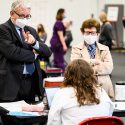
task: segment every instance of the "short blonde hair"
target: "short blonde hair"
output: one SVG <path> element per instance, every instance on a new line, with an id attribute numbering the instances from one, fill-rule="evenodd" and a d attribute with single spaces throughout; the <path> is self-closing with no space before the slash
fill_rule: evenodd
<path id="1" fill-rule="evenodd" d="M 30 9 L 31 7 L 29 2 L 27 1 L 29 0 L 16 0 L 12 3 L 11 8 L 11 10 L 16 10 L 16 8 L 21 7 L 25 7 Z"/>
<path id="2" fill-rule="evenodd" d="M 107 19 L 107 15 L 103 10 L 99 15 L 99 17 L 101 22 L 105 22 L 109 19 Z"/>

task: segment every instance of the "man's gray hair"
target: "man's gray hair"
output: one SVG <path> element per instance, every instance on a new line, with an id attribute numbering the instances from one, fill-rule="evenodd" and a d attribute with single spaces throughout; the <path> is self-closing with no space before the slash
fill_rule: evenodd
<path id="1" fill-rule="evenodd" d="M 30 4 L 29 4 L 28 0 L 16 0 L 12 3 L 11 8 L 11 10 L 15 10 L 16 8 L 21 7 L 31 8 Z"/>

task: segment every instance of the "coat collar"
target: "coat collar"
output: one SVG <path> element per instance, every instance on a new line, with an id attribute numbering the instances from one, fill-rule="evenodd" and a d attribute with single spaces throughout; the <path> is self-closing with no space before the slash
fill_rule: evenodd
<path id="1" fill-rule="evenodd" d="M 97 48 L 100 50 L 106 50 L 106 46 L 103 45 L 97 42 L 96 41 Z M 86 47 L 84 42 L 82 42 L 77 45 L 75 46 L 80 49 L 84 49 L 84 47 Z"/>

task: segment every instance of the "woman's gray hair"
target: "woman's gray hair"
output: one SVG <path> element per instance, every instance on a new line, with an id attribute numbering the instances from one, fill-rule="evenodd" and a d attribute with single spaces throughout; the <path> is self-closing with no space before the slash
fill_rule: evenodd
<path id="1" fill-rule="evenodd" d="M 11 10 L 14 10 L 19 7 L 25 7 L 30 9 L 31 7 L 28 1 L 26 0 L 16 0 L 12 3 L 11 8 Z"/>

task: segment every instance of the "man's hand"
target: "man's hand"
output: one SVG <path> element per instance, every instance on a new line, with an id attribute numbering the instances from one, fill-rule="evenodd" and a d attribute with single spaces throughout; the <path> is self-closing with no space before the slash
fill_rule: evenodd
<path id="1" fill-rule="evenodd" d="M 31 35 L 29 31 L 25 33 L 23 30 L 23 35 L 25 40 L 25 44 L 26 43 L 31 45 L 35 43 L 35 38 Z"/>

